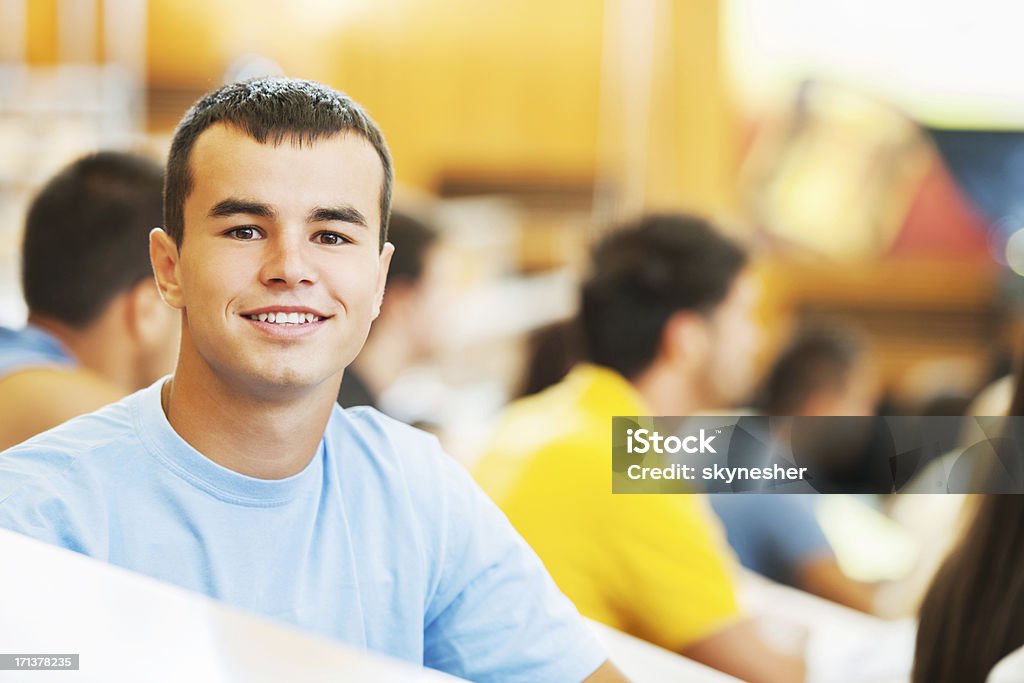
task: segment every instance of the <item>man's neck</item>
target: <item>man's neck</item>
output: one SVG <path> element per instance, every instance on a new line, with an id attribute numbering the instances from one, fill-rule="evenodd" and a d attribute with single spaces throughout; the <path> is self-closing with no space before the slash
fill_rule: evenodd
<path id="1" fill-rule="evenodd" d="M 692 385 L 678 369 L 665 367 L 656 363 L 630 381 L 643 398 L 652 414 L 669 416 L 680 415 L 689 415 L 706 407 L 699 399 Z"/>
<path id="2" fill-rule="evenodd" d="M 81 367 L 94 371 L 105 379 L 127 392 L 134 391 L 139 388 L 134 371 L 134 359 L 123 344 L 113 343 L 113 341 L 124 338 L 124 331 L 112 329 L 118 322 L 118 304 L 116 300 L 97 320 L 82 329 L 78 329 L 48 317 L 30 314 L 28 322 L 52 335 L 62 344 Z"/>
<path id="3" fill-rule="evenodd" d="M 189 444 L 206 457 L 224 467 L 245 475 L 262 479 L 281 479 L 300 473 L 315 456 L 329 419 L 337 395 L 338 383 L 330 381 L 287 400 L 265 400 L 254 397 L 243 389 L 227 385 L 206 366 L 202 368 L 184 367 L 180 362 L 173 378 L 163 386 L 161 397 L 163 409 L 173 429 Z"/>

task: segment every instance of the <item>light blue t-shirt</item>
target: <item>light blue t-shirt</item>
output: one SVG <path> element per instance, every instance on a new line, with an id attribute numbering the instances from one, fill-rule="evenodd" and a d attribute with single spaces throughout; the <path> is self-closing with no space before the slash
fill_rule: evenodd
<path id="1" fill-rule="evenodd" d="M 726 530 L 728 541 L 737 554 L 743 566 L 780 583 L 795 585 L 798 570 L 801 564 L 811 559 L 832 554 L 832 549 L 814 514 L 816 496 L 812 494 L 716 494 L 709 496 L 714 512 L 720 517 Z"/>
<path id="2" fill-rule="evenodd" d="M 74 359 L 60 341 L 45 331 L 32 325 L 17 330 L 0 326 L 0 378 L 24 368 L 40 366 L 70 366 L 75 364 Z"/>
<path id="3" fill-rule="evenodd" d="M 581 681 L 606 658 L 572 604 L 560 593 L 534 553 L 458 464 L 445 455 L 434 437 L 390 419 L 370 408 L 334 409 L 317 454 L 302 472 L 282 480 L 260 480 L 221 467 L 188 445 L 170 426 L 160 405 L 161 381 L 110 406 L 70 421 L 0 454 L 0 525 L 327 636 L 476 681 Z"/>

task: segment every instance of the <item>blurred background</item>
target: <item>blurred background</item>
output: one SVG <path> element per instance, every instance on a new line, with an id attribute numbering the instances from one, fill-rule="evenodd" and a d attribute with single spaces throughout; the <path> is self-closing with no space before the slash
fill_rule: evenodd
<path id="1" fill-rule="evenodd" d="M 427 375 L 412 373 L 421 407 L 451 430 L 455 454 L 471 451 L 476 426 L 517 392 L 528 334 L 573 313 L 576 281 L 589 243 L 614 221 L 647 210 L 682 209 L 706 214 L 758 249 L 765 367 L 796 324 L 826 320 L 853 326 L 867 336 L 878 370 L 887 414 L 961 414 L 984 386 L 1009 372 L 1024 262 L 1024 199 L 1024 91 L 1016 87 L 1013 31 L 1024 19 L 1024 7 L 994 0 L 969 3 L 812 0 L 528 0 L 512 3 L 453 0 L 292 0 L 0 0 L 0 324 L 18 325 L 26 314 L 18 289 L 18 248 L 25 207 L 34 190 L 60 166 L 86 151 L 110 147 L 164 154 L 174 125 L 196 97 L 228 80 L 275 73 L 320 80 L 345 91 L 365 106 L 385 132 L 397 162 L 398 204 L 428 215 L 444 235 L 446 300 L 435 326 L 442 332 Z"/>
<path id="2" fill-rule="evenodd" d="M 862 393 L 880 415 L 1006 414 L 1024 307 L 1024 98 L 1016 69 L 1024 5 L 1002 1 L 882 0 L 431 0 L 0 0 L 0 325 L 19 326 L 27 314 L 19 289 L 19 248 L 26 206 L 40 185 L 67 162 L 96 149 L 127 149 L 164 157 L 176 122 L 199 95 L 228 81 L 274 74 L 319 80 L 348 93 L 368 110 L 388 139 L 397 166 L 396 206 L 439 229 L 444 254 L 430 276 L 434 294 L 418 301 L 422 347 L 381 399 L 387 413 L 436 429 L 451 454 L 466 464 L 476 458 L 500 409 L 524 390 L 530 350 L 559 365 L 559 337 L 536 335 L 572 317 L 589 244 L 617 222 L 645 211 L 681 210 L 705 214 L 754 250 L 760 287 L 760 372 L 766 376 L 797 330 L 817 325 L 849 335 L 868 360 L 854 374 L 872 379 Z M 909 614 L 953 536 L 961 501 L 913 495 L 903 514 L 882 500 L 853 509 L 850 499 L 835 497 L 817 513 L 846 573 L 865 582 L 903 582 L 904 588 L 881 600 L 893 616 Z"/>

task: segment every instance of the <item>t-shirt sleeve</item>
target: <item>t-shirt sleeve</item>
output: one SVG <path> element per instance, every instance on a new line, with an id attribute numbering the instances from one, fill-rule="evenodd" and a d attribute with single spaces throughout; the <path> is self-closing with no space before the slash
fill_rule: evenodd
<path id="1" fill-rule="evenodd" d="M 734 559 L 729 550 L 719 523 L 707 507 L 705 499 L 697 495 L 609 495 L 613 500 L 609 515 L 603 516 L 607 530 L 607 557 L 621 569 L 614 575 L 618 582 L 617 592 L 625 597 L 622 609 L 628 612 L 624 620 L 632 623 L 634 634 L 668 649 L 678 651 L 735 622 L 740 616 L 734 585 Z"/>
<path id="2" fill-rule="evenodd" d="M 596 453 L 608 453 L 604 437 L 594 430 L 587 435 L 549 442 L 512 468 L 503 468 L 513 459 L 493 450 L 477 471 L 487 490 L 493 493 L 513 522 L 541 557 L 556 582 L 584 615 L 676 652 L 728 626 L 741 618 L 732 578 L 736 564 L 721 527 L 701 495 L 612 494 L 611 470 Z"/>
<path id="3" fill-rule="evenodd" d="M 832 549 L 814 515 L 814 496 L 775 494 L 722 494 L 713 497 L 713 508 L 725 525 L 730 543 L 736 550 L 744 566 L 774 580 L 792 584 L 800 565 L 813 558 L 831 555 Z"/>
<path id="4" fill-rule="evenodd" d="M 0 527 L 48 543 L 86 554 L 91 554 L 82 523 L 69 507 L 65 498 L 67 486 L 61 467 L 48 467 L 47 453 L 23 445 L 0 453 Z"/>
<path id="5" fill-rule="evenodd" d="M 506 518 L 454 461 L 445 467 L 446 491 L 443 501 L 444 536 L 439 578 L 425 613 L 424 665 L 481 683 L 495 681 L 533 683 L 582 681 L 600 666 L 607 656 L 572 604 L 557 588 L 533 550 L 520 538 Z"/>

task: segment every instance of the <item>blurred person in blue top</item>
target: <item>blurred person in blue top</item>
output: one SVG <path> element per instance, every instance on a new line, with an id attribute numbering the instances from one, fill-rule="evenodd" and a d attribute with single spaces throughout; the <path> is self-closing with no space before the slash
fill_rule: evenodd
<path id="1" fill-rule="evenodd" d="M 337 91 L 309 81 L 275 78 L 230 84 L 201 98 L 183 118 L 171 142 L 165 190 L 164 228 L 151 232 L 150 253 L 160 294 L 182 316 L 180 351 L 174 375 L 106 408 L 66 423 L 0 456 L 0 525 L 187 588 L 323 635 L 476 681 L 623 681 L 532 551 L 462 469 L 442 452 L 435 438 L 367 408 L 343 409 L 335 403 L 346 367 L 355 359 L 380 308 L 393 246 L 386 241 L 393 173 L 391 158 L 380 131 L 358 104 Z"/>
<path id="2" fill-rule="evenodd" d="M 723 521 L 729 542 L 745 567 L 778 582 L 793 586 L 864 612 L 874 612 L 875 589 L 873 585 L 852 579 L 841 570 L 831 546 L 815 516 L 815 494 L 719 494 L 711 496 L 713 510 Z M 878 381 L 864 344 L 855 330 L 836 325 L 807 327 L 797 333 L 777 359 L 764 384 L 760 406 L 766 414 L 776 416 L 873 416 L 879 397 Z"/>
<path id="3" fill-rule="evenodd" d="M 946 554 L 920 604 L 911 683 L 955 683 L 970 682 L 1009 683 L 1024 680 L 1024 571 L 1024 497 L 1019 493 L 1021 484 L 1021 430 L 1024 417 L 1024 375 L 1018 358 L 1016 377 L 1012 381 L 1009 404 L 1003 411 L 1010 419 L 1004 425 L 996 456 L 979 469 L 975 483 L 988 494 L 967 496 L 968 523 L 962 526 L 955 542 Z"/>
<path id="4" fill-rule="evenodd" d="M 53 177 L 33 199 L 26 220 L 22 252 L 22 287 L 28 307 L 28 324 L 20 329 L 0 328 L 0 451 L 78 415 L 93 411 L 149 384 L 172 370 L 177 349 L 178 313 L 162 302 L 153 279 L 148 252 L 148 231 L 161 223 L 163 170 L 157 162 L 131 154 L 103 151 L 76 160 Z"/>

